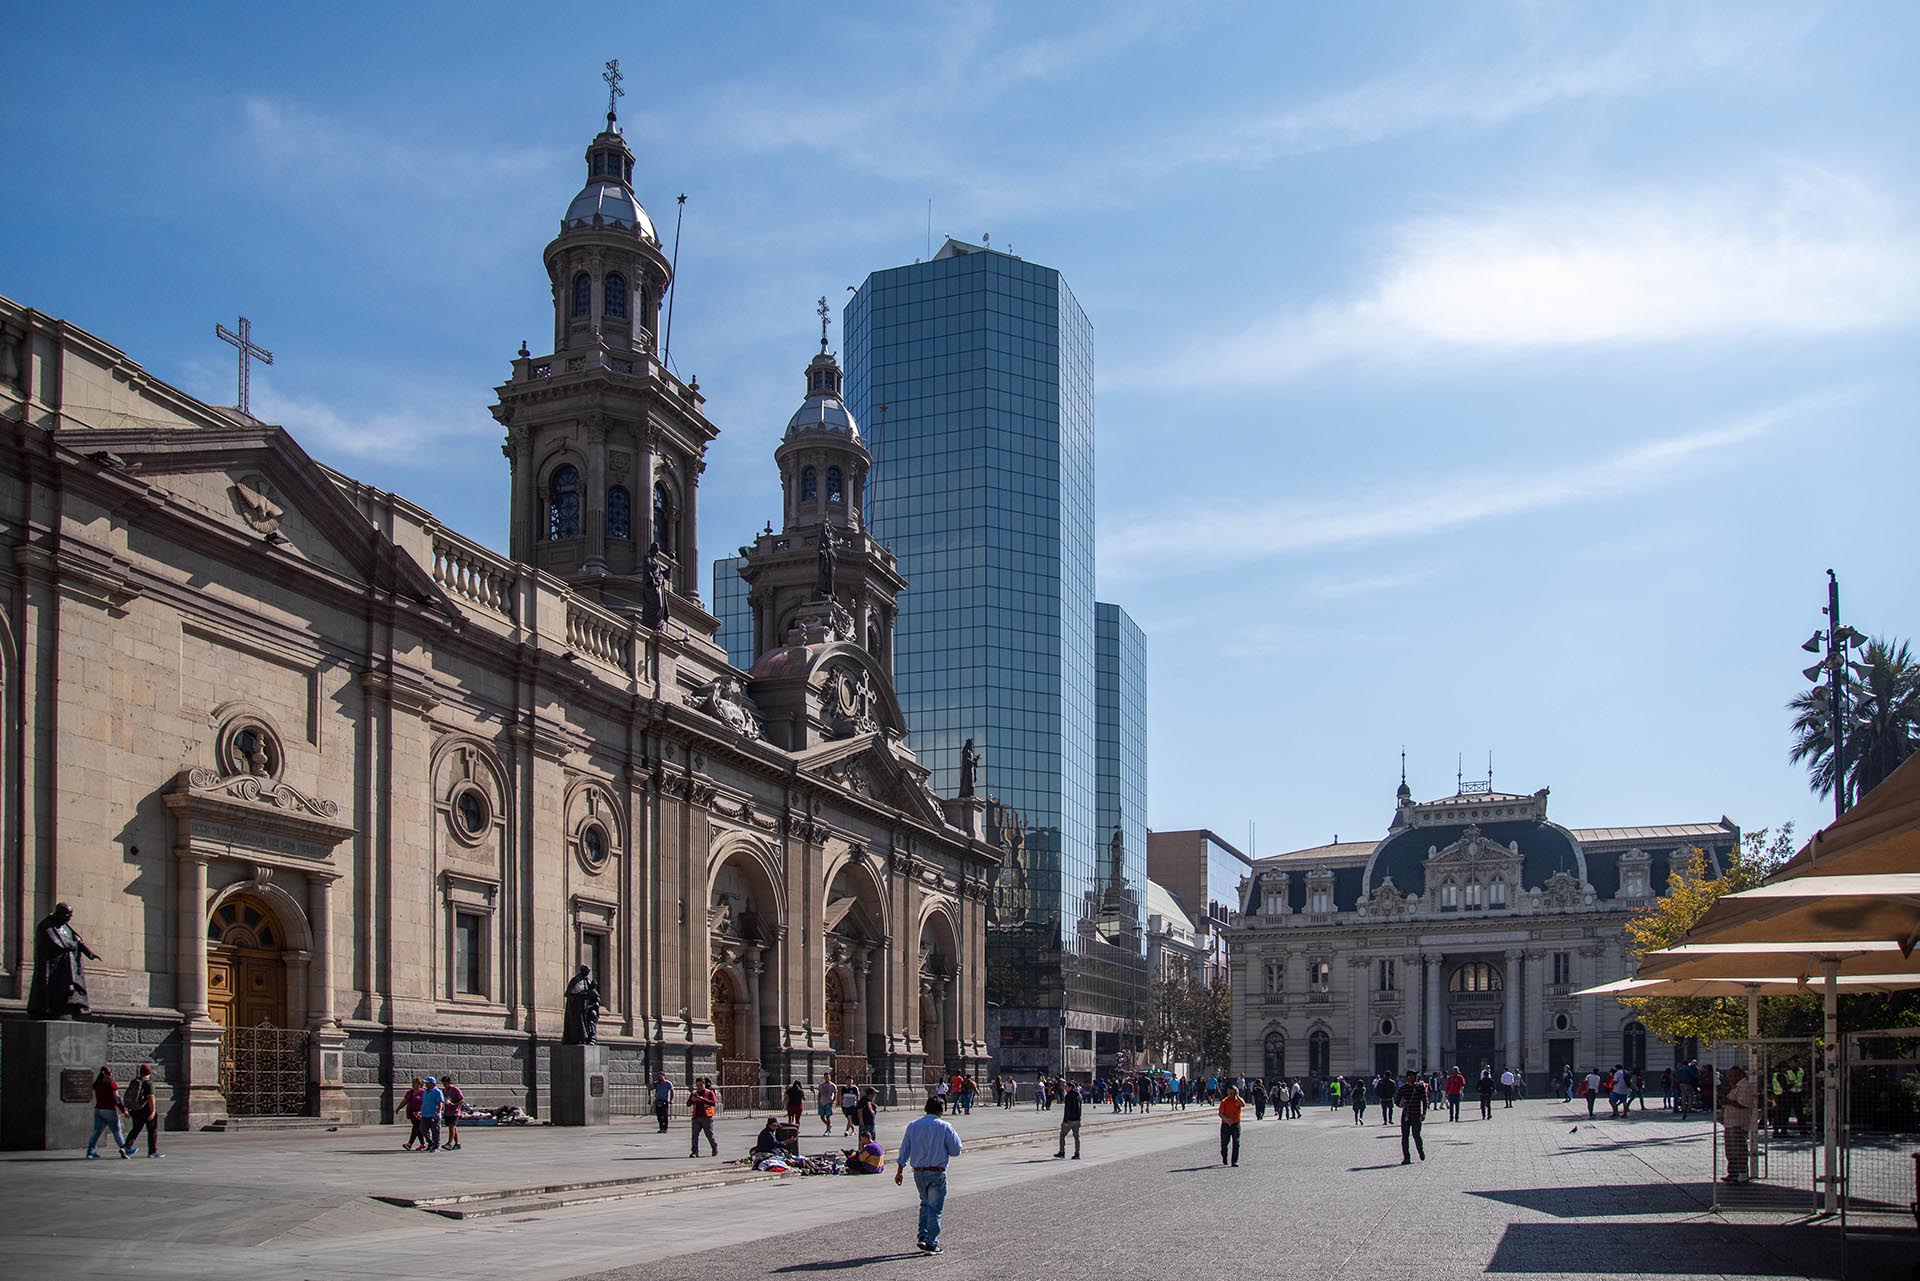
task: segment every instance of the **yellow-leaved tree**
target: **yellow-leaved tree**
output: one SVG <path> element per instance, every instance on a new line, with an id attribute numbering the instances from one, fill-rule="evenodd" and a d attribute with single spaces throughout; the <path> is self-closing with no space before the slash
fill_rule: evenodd
<path id="1" fill-rule="evenodd" d="M 1728 865 L 1718 876 L 1697 846 L 1685 867 L 1670 876 L 1666 894 L 1628 920 L 1625 927 L 1628 952 L 1636 962 L 1648 952 L 1678 944 L 1720 896 L 1754 887 L 1794 854 L 1791 822 L 1774 831 L 1765 828 L 1744 834 L 1742 846 L 1732 852 Z M 1696 1039 L 1705 1044 L 1746 1035 L 1745 998 L 1624 997 L 1623 1001 L 1646 1027 L 1650 1039 L 1670 1043 Z"/>

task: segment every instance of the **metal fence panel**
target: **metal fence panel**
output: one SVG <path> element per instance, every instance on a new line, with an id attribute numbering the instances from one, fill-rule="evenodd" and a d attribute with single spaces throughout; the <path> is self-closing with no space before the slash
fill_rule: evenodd
<path id="1" fill-rule="evenodd" d="M 1824 1140 L 1823 1093 L 1819 1076 L 1818 1042 L 1800 1038 L 1764 1038 L 1722 1042 L 1712 1099 L 1702 1101 L 1713 1113 L 1712 1172 L 1715 1209 L 1798 1215 L 1814 1214 L 1819 1208 L 1819 1168 Z M 1736 1089 L 1731 1074 L 1738 1067 L 1747 1085 Z"/>
<path id="2" fill-rule="evenodd" d="M 1898 1213 L 1920 1205 L 1920 1028 L 1857 1031 L 1844 1035 L 1842 1083 L 1843 1207 L 1850 1212 Z"/>

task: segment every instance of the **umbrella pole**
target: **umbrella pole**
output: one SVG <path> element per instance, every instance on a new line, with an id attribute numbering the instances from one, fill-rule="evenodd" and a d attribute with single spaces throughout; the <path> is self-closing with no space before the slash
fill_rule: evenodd
<path id="1" fill-rule="evenodd" d="M 1839 1153 L 1839 1104 L 1840 1096 L 1837 1009 L 1839 958 L 1830 956 L 1821 960 L 1824 973 L 1823 995 L 1824 1031 L 1824 1159 L 1826 1178 L 1823 1204 L 1826 1214 L 1837 1214 L 1839 1197 L 1838 1157 Z"/>
<path id="2" fill-rule="evenodd" d="M 1757 984 L 1748 984 L 1747 989 L 1747 1010 L 1748 1036 L 1749 1040 L 1757 1040 L 1760 1034 L 1759 1013 L 1759 988 Z"/>

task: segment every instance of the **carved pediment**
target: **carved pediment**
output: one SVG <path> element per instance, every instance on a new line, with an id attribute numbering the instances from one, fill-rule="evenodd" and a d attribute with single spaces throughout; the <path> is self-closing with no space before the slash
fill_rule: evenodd
<path id="1" fill-rule="evenodd" d="M 309 797 L 287 783 L 255 774 L 241 774 L 221 776 L 210 770 L 195 768 L 187 774 L 188 789 L 197 792 L 214 792 L 251 802 L 270 805 L 280 810 L 308 814 L 325 820 L 337 817 L 339 807 L 336 801 Z"/>
<path id="2" fill-rule="evenodd" d="M 1541 888 L 1540 899 L 1544 906 L 1563 908 L 1577 906 L 1584 900 L 1585 890 L 1581 883 L 1566 871 L 1562 870 L 1555 873 Z"/>

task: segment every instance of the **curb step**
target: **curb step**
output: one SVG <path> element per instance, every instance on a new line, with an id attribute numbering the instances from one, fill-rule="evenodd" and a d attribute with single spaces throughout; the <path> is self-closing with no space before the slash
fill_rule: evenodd
<path id="1" fill-rule="evenodd" d="M 618 1189 L 611 1188 L 581 1193 L 564 1193 L 548 1197 L 516 1201 L 494 1201 L 482 1204 L 464 1204 L 420 1207 L 424 1212 L 459 1221 L 532 1213 L 613 1202 L 681 1192 L 734 1186 L 784 1178 L 782 1174 L 755 1171 L 740 1177 L 710 1176 L 670 1182 L 656 1180 L 650 1184 Z"/>

